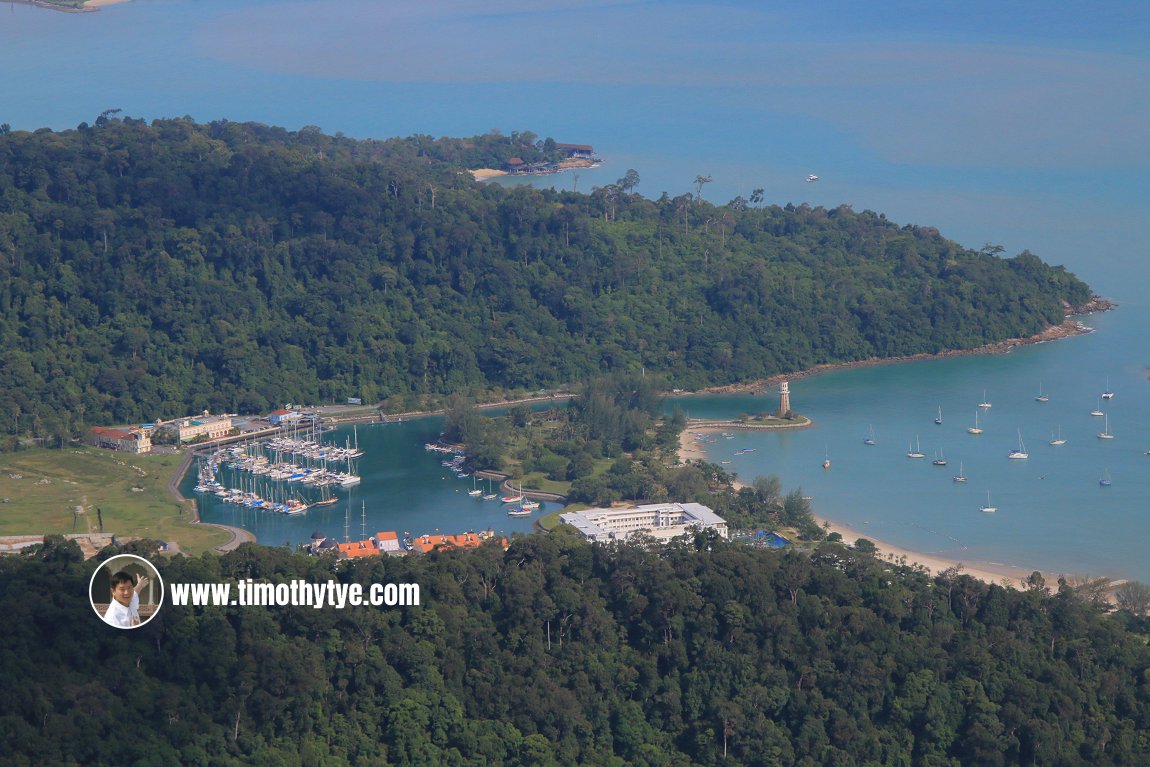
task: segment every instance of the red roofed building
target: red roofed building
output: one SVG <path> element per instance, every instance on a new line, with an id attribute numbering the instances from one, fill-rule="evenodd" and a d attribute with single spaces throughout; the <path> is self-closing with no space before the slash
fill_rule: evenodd
<path id="1" fill-rule="evenodd" d="M 87 434 L 86 443 L 103 448 L 138 454 L 150 452 L 152 446 L 148 432 L 142 429 L 120 429 L 96 426 L 90 428 Z"/>
<path id="2" fill-rule="evenodd" d="M 381 553 L 374 543 L 374 539 L 371 538 L 363 540 L 337 544 L 340 558 L 357 558 L 377 555 Z"/>
<path id="3" fill-rule="evenodd" d="M 397 554 L 402 552 L 396 531 L 382 531 L 367 539 L 345 543 L 337 543 L 339 558 L 356 558 L 386 554 Z"/>
<path id="4" fill-rule="evenodd" d="M 413 538 L 411 544 L 411 550 L 416 553 L 425 553 L 439 549 L 463 549 L 476 548 L 489 540 L 494 540 L 494 535 L 491 531 L 480 533 L 468 532 L 457 535 L 424 535 Z M 510 545 L 506 538 L 500 540 L 501 545 L 505 550 Z"/>

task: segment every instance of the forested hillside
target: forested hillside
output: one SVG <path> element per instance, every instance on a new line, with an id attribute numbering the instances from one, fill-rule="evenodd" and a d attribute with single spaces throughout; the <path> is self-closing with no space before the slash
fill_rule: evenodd
<path id="1" fill-rule="evenodd" d="M 370 142 L 226 121 L 200 125 L 187 118 L 153 122 L 102 116 L 97 125 L 61 132 L 0 132 L 0 433 L 68 436 L 86 424 L 148 420 L 202 410 L 260 412 L 291 402 L 341 401 L 349 395 L 408 409 L 437 394 L 540 388 L 645 366 L 680 388 L 745 381 L 831 362 L 962 348 L 1035 332 L 1062 319 L 1062 304 L 1088 300 L 1088 286 L 1026 252 L 1009 260 L 963 248 L 929 228 L 897 225 L 874 213 L 840 208 L 716 206 L 687 195 L 648 200 L 617 184 L 583 194 L 477 184 L 461 166 L 498 156 L 499 135 L 466 140 L 419 137 Z"/>
<path id="2" fill-rule="evenodd" d="M 560 534 L 517 539 L 506 554 L 499 547 L 343 564 L 250 545 L 225 556 L 159 562 L 165 582 L 271 581 L 419 583 L 422 605 L 408 608 L 164 608 L 148 625 L 128 633 L 103 626 L 87 602 L 89 578 L 101 557 L 84 563 L 74 543 L 51 539 L 41 551 L 0 558 L 0 610 L 7 626 L 0 639 L 0 751 L 5 765 L 216 765 L 570 766 L 721 765 L 996 767 L 1000 765 L 1135 766 L 1150 764 L 1150 662 L 1145 619 L 1103 615 L 1066 588 L 1049 595 L 1036 580 L 1025 593 L 950 573 L 934 579 L 831 542 L 813 553 L 781 553 L 705 539 L 648 552 L 636 547 L 594 547 Z"/>

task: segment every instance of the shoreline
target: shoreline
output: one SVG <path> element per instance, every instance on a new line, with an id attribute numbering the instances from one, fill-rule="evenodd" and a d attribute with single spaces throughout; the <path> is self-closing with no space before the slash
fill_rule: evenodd
<path id="1" fill-rule="evenodd" d="M 1057 583 L 1058 574 L 1020 566 L 979 560 L 962 560 L 946 556 L 927 554 L 872 537 L 851 527 L 814 514 L 815 521 L 828 533 L 840 533 L 845 545 L 851 545 L 860 538 L 870 541 L 877 549 L 876 558 L 912 566 L 920 566 L 930 575 L 935 576 L 948 569 L 957 567 L 960 572 L 990 584 L 996 584 L 1015 589 L 1023 589 L 1022 581 L 1033 572 L 1040 572 L 1048 585 Z M 692 430 L 690 426 L 681 433 L 678 455 L 683 464 L 690 460 L 709 460 L 705 449 L 694 441 L 694 434 L 720 433 L 725 427 L 703 425 Z M 736 491 L 749 485 L 736 480 L 732 485 Z"/>
<path id="2" fill-rule="evenodd" d="M 1055 341 L 1091 333 L 1094 329 L 1081 324 L 1075 317 L 1114 309 L 1117 305 L 1100 297 L 1095 297 L 1090 303 L 1079 307 L 1068 308 L 1065 319 L 1058 325 L 1051 326 L 1039 333 L 1025 338 L 1011 338 L 969 349 L 868 359 L 837 363 L 824 363 L 793 373 L 779 374 L 751 382 L 707 387 L 697 391 L 676 393 L 676 396 L 689 396 L 694 394 L 755 393 L 784 381 L 792 381 L 842 370 L 987 354 L 1006 354 L 1019 347 Z"/>
<path id="3" fill-rule="evenodd" d="M 65 13 L 85 13 L 98 12 L 102 7 L 129 2 L 131 0 L 86 0 L 78 6 L 66 6 L 44 0 L 6 0 L 10 3 L 27 5 Z"/>
<path id="4" fill-rule="evenodd" d="M 1073 318 L 1081 315 L 1113 309 L 1117 305 L 1096 295 L 1089 304 L 1079 307 L 1067 307 L 1065 321 L 1027 338 L 1009 339 L 972 349 L 821 365 L 791 374 L 782 374 L 751 383 L 706 388 L 698 392 L 686 392 L 682 394 L 707 394 L 753 392 L 785 380 L 790 381 L 839 370 L 979 354 L 1007 353 L 1018 346 L 1048 342 L 1094 332 Z M 1039 572 L 1048 585 L 1056 583 L 1059 576 L 1065 574 L 982 560 L 964 561 L 953 557 L 920 552 L 863 534 L 854 528 L 814 514 L 815 521 L 829 533 L 839 533 L 847 545 L 862 537 L 876 545 L 878 558 L 922 567 L 932 576 L 955 566 L 963 573 L 988 583 L 994 583 L 1016 589 L 1024 588 L 1022 580 L 1034 572 Z M 690 459 L 709 460 L 705 449 L 694 441 L 694 434 L 718 433 L 736 424 L 718 425 L 700 423 L 693 428 L 689 423 L 680 435 L 678 459 L 685 463 Z M 747 485 L 737 481 L 733 484 L 736 490 Z"/>

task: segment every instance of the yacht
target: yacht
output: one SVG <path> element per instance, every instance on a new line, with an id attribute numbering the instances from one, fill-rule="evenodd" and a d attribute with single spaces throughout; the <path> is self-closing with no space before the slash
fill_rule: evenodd
<path id="1" fill-rule="evenodd" d="M 967 432 L 974 435 L 979 435 L 983 433 L 983 429 L 979 427 L 978 417 L 978 413 L 976 410 L 975 417 L 975 421 L 974 426 L 967 429 Z"/>
<path id="2" fill-rule="evenodd" d="M 1104 418 L 1104 430 L 1097 435 L 1099 439 L 1104 439 L 1108 440 L 1114 438 L 1114 435 L 1109 432 L 1108 427 L 1108 414 Z"/>
<path id="3" fill-rule="evenodd" d="M 984 389 L 983 401 L 978 406 L 983 409 L 988 409 L 992 407 L 992 404 L 987 400 L 986 395 L 986 390 Z"/>
<path id="4" fill-rule="evenodd" d="M 1043 393 L 1042 385 L 1040 383 L 1038 395 L 1034 398 L 1036 402 L 1044 403 L 1049 401 L 1049 396 Z"/>
<path id="5" fill-rule="evenodd" d="M 908 446 L 908 450 L 907 455 L 908 458 L 917 459 L 924 458 L 925 454 L 921 452 L 921 450 L 916 437 L 916 446 L 912 448 L 913 447 Z"/>
<path id="6" fill-rule="evenodd" d="M 1020 429 L 1018 433 L 1019 442 L 1018 448 L 1010 451 L 1007 458 L 1014 459 L 1027 459 L 1028 457 L 1021 435 Z"/>
<path id="7" fill-rule="evenodd" d="M 988 489 L 987 494 L 987 500 L 986 505 L 980 507 L 980 511 L 986 513 L 993 513 L 997 511 L 997 508 L 990 505 L 990 493 Z"/>
<path id="8" fill-rule="evenodd" d="M 1066 444 L 1067 440 L 1061 436 L 1061 431 L 1059 425 L 1056 435 L 1052 433 L 1052 437 L 1048 444 L 1055 446 L 1061 446 Z"/>
<path id="9" fill-rule="evenodd" d="M 964 483 L 967 481 L 967 477 L 965 476 L 962 462 L 960 462 L 960 470 L 958 474 L 952 477 L 953 481 L 957 483 Z"/>

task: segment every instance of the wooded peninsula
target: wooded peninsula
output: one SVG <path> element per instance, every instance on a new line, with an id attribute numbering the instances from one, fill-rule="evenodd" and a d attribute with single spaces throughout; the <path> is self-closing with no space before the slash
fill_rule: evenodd
<path id="1" fill-rule="evenodd" d="M 195 411 L 263 413 L 289 402 L 339 402 L 352 395 L 395 412 L 430 408 L 450 394 L 505 395 L 575 383 L 609 372 L 647 370 L 681 389 L 745 382 L 825 364 L 964 349 L 1036 333 L 1063 320 L 1063 307 L 1089 301 L 1089 286 L 1028 252 L 1001 259 L 998 248 L 965 249 L 929 227 L 896 224 L 871 211 L 763 205 L 761 190 L 718 206 L 691 192 L 650 200 L 636 193 L 637 172 L 587 194 L 476 183 L 465 169 L 497 166 L 511 156 L 545 155 L 546 144 L 528 131 L 457 139 L 422 136 L 375 141 L 226 121 L 198 124 L 189 118 L 146 121 L 105 115 L 70 131 L 0 129 L 0 433 L 58 444 L 66 444 L 90 424 L 133 423 Z"/>

